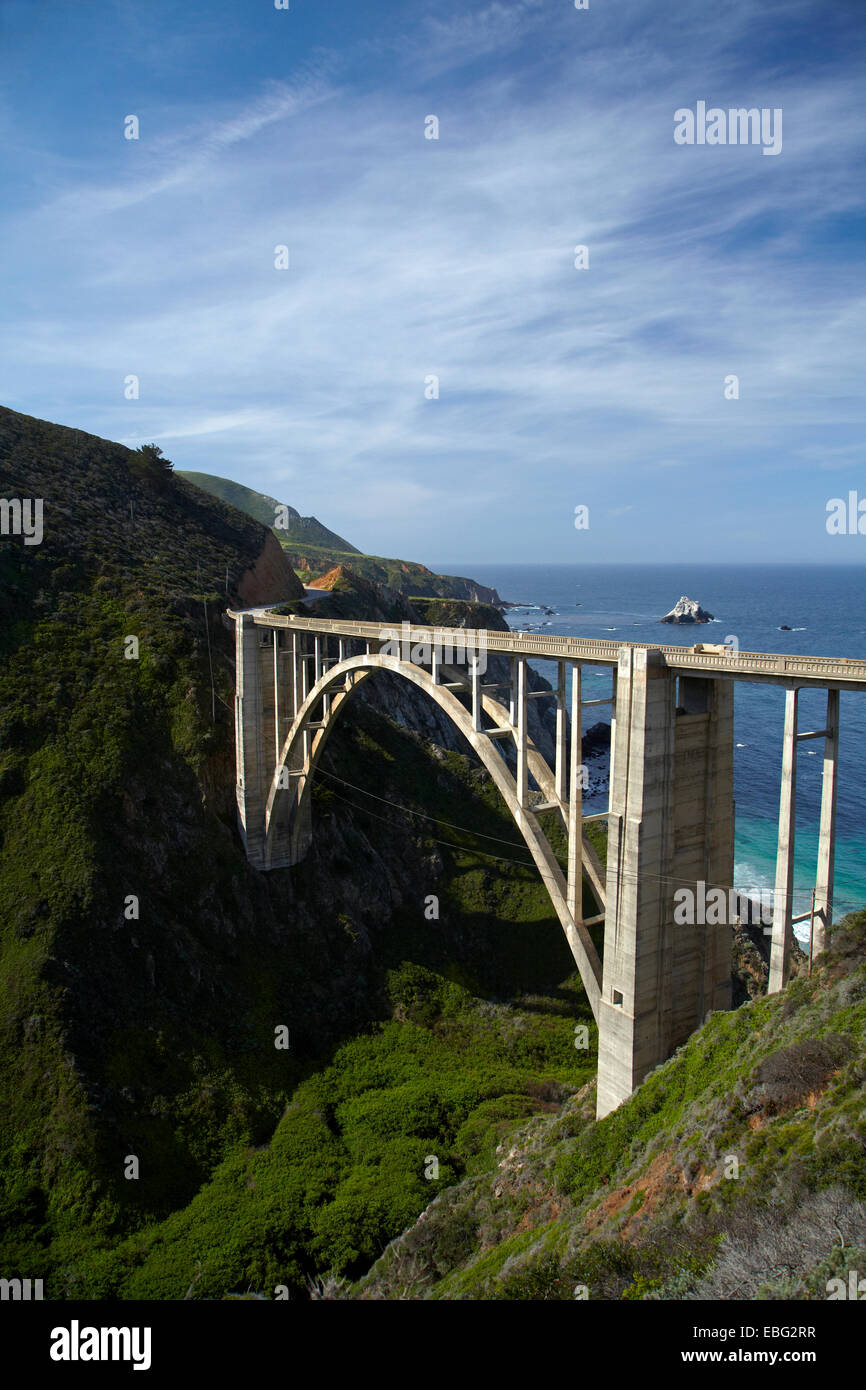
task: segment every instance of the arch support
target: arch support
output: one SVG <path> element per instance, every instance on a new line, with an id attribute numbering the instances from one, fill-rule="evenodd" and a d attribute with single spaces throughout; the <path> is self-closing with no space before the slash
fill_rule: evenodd
<path id="1" fill-rule="evenodd" d="M 248 615 L 235 615 L 237 624 L 237 669 L 236 724 L 238 774 L 237 795 L 239 818 L 248 856 L 259 869 L 287 867 L 302 859 L 310 843 L 310 793 L 315 770 L 329 734 L 354 691 L 375 670 L 387 670 L 413 683 L 441 707 L 491 774 L 542 877 L 582 979 L 593 1013 L 597 1011 L 601 988 L 601 962 L 582 913 L 582 892 L 575 876 L 584 854 L 570 852 L 567 878 L 528 800 L 529 773 L 535 778 L 547 809 L 557 808 L 566 825 L 583 841 L 579 811 L 580 781 L 572 753 L 571 801 L 564 805 L 556 796 L 556 779 L 527 734 L 525 663 L 517 663 L 513 713 L 481 689 L 477 663 L 466 681 L 448 679 L 450 668 L 428 669 L 390 653 L 392 644 L 365 642 L 368 650 L 358 655 L 327 656 L 324 637 L 316 636 L 312 645 L 303 633 L 293 632 L 287 650 L 292 669 L 282 667 L 275 643 L 279 631 L 252 621 Z M 517 777 L 513 776 L 501 750 L 501 741 L 513 739 L 517 754 Z M 453 686 L 465 688 L 470 697 L 469 710 L 460 702 Z M 600 884 L 600 867 L 587 842 L 588 856 Z M 275 766 L 267 756 L 268 749 L 280 748 Z"/>

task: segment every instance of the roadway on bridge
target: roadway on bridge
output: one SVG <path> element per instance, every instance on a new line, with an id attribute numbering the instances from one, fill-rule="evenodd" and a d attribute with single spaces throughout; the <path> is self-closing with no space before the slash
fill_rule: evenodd
<path id="1" fill-rule="evenodd" d="M 395 641 L 457 649 L 470 647 L 493 654 L 526 656 L 541 660 L 567 660 L 590 664 L 616 666 L 623 647 L 659 654 L 664 664 L 685 674 L 712 676 L 789 686 L 857 690 L 866 689 L 866 661 L 829 657 L 737 651 L 703 652 L 685 646 L 620 642 L 562 637 L 549 634 L 506 633 L 483 629 L 436 627 L 404 623 L 400 625 L 276 614 L 266 607 L 247 610 L 229 610 L 232 616 L 246 611 L 259 626 L 356 638 L 372 642 Z"/>

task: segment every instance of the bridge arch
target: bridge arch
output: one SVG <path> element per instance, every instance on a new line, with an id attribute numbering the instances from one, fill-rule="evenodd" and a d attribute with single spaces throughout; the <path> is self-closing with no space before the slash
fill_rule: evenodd
<path id="1" fill-rule="evenodd" d="M 602 974 L 601 963 L 581 910 L 582 874 L 576 884 L 568 881 L 533 810 L 521 802 L 516 781 L 493 739 L 511 730 L 507 709 L 488 695 L 480 699 L 486 713 L 494 719 L 494 729 L 484 730 L 453 692 L 422 667 L 392 655 L 370 652 L 341 659 L 321 675 L 299 705 L 282 745 L 265 806 L 265 854 L 271 859 L 282 803 L 289 799 L 289 814 L 301 818 L 308 806 L 315 771 L 333 725 L 357 689 L 377 670 L 385 670 L 408 681 L 434 701 L 466 739 L 492 777 L 540 873 L 571 950 L 594 1015 L 598 1016 Z M 553 792 L 554 773 L 526 735 L 529 766 L 544 796 Z M 601 870 L 594 850 L 578 824 L 577 834 L 581 836 L 583 853 L 576 856 L 578 866 L 586 859 L 591 884 L 602 901 Z M 323 719 L 313 720 L 318 705 L 323 705 Z"/>

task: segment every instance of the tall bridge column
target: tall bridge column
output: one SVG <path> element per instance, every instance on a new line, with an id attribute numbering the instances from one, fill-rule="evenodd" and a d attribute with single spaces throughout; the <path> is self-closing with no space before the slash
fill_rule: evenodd
<path id="1" fill-rule="evenodd" d="M 824 759 L 816 884 L 813 949 L 815 956 L 826 950 L 826 933 L 832 921 L 833 904 L 838 758 L 840 691 L 831 688 L 828 693 Z"/>
<path id="2" fill-rule="evenodd" d="M 265 810 L 274 768 L 274 656 L 271 639 L 264 646 L 261 638 L 270 636 L 265 628 L 257 628 L 249 614 L 236 617 L 236 693 L 235 698 L 236 782 L 236 798 L 240 828 L 248 858 L 258 868 L 266 868 L 265 841 Z"/>
<path id="3" fill-rule="evenodd" d="M 792 933 L 796 800 L 796 781 L 798 730 L 798 689 L 789 687 L 786 692 L 782 771 L 775 885 L 773 901 L 773 921 L 768 993 L 780 992 L 787 981 Z"/>
<path id="4" fill-rule="evenodd" d="M 832 920 L 839 732 L 839 689 L 828 689 L 826 728 L 800 733 L 798 726 L 798 688 L 792 687 L 786 691 L 786 699 L 778 842 L 768 994 L 778 992 L 788 983 L 793 942 L 793 924 L 809 917 L 814 955 L 826 949 L 826 932 Z M 814 904 L 814 910 L 793 915 L 795 845 L 797 748 L 800 742 L 819 738 L 824 739 L 824 757 L 821 810 Z"/>
<path id="5" fill-rule="evenodd" d="M 699 918 L 702 899 L 699 885 L 729 887 L 733 877 L 733 685 L 713 678 L 682 678 L 679 683 L 659 652 L 637 648 L 621 650 L 618 668 L 609 825 L 603 986 L 599 1015 L 599 1065 L 597 1111 L 599 1119 L 623 1102 L 654 1067 L 667 1058 L 703 1021 L 708 1011 L 729 1007 L 731 926 L 674 923 L 675 893 L 680 888 L 692 889 Z"/>
<path id="6" fill-rule="evenodd" d="M 291 633 L 291 644 L 282 642 L 279 630 L 255 625 L 251 615 L 236 616 L 236 693 L 235 698 L 236 790 L 239 824 L 248 859 L 259 870 L 295 864 L 306 852 L 311 835 L 307 802 L 305 815 L 300 818 L 295 814 L 296 795 L 281 800 L 270 836 L 266 836 L 266 807 L 275 777 L 289 778 L 296 788 L 303 758 L 295 758 L 296 765 L 280 772 L 279 753 L 291 726 L 303 686 L 302 639 Z"/>
<path id="7" fill-rule="evenodd" d="M 567 905 L 574 922 L 583 922 L 583 834 L 581 764 L 582 752 L 582 671 L 579 663 L 574 663 L 572 670 L 572 690 L 571 735 L 569 755 L 569 771 L 567 873 Z"/>

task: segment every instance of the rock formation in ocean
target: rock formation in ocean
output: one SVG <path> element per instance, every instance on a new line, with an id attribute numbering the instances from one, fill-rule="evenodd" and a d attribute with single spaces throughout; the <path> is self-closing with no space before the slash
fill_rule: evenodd
<path id="1" fill-rule="evenodd" d="M 713 620 L 713 615 L 702 608 L 700 604 L 683 595 L 672 610 L 659 620 L 664 623 L 679 624 L 706 623 Z"/>

